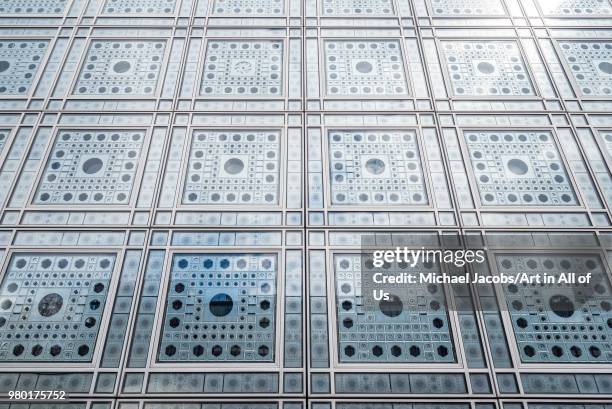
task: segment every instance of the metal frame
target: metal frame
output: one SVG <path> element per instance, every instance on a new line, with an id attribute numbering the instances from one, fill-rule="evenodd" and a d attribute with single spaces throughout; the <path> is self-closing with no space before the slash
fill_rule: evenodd
<path id="1" fill-rule="evenodd" d="M 0 99 L 0 129 L 9 129 L 5 147 L 0 153 L 0 170 L 12 173 L 2 181 L 7 198 L 0 205 L 0 277 L 14 252 L 116 252 L 117 256 L 92 363 L 0 363 L 0 402 L 7 401 L 2 381 L 35 380 L 41 375 L 65 382 L 63 376 L 92 377 L 87 392 L 70 393 L 70 399 L 96 409 L 145 409 L 145 403 L 225 403 L 276 402 L 335 408 L 337 403 L 431 403 L 441 407 L 448 403 L 465 403 L 471 409 L 497 409 L 516 402 L 526 409 L 531 402 L 602 404 L 612 401 L 612 389 L 563 394 L 529 391 L 524 383 L 527 376 L 582 376 L 612 381 L 612 364 L 522 364 L 505 314 L 500 313 L 501 330 L 508 349 L 509 367 L 495 365 L 493 332 L 481 307 L 487 300 L 472 286 L 464 297 L 473 304 L 473 332 L 464 331 L 461 313 L 447 308 L 457 363 L 392 364 L 338 362 L 333 254 L 354 251 L 360 246 L 338 244 L 334 236 L 356 237 L 363 233 L 449 234 L 476 233 L 589 234 L 612 242 L 612 186 L 602 177 L 612 178 L 612 157 L 597 137 L 597 130 L 612 129 L 612 115 L 605 111 L 606 98 L 568 97 L 552 75 L 566 75 L 572 92 L 577 90 L 555 43 L 560 39 L 589 41 L 574 35 L 559 38 L 557 29 L 606 32 L 611 39 L 612 17 L 545 17 L 537 1 L 531 9 L 526 0 L 500 0 L 506 15 L 433 16 L 430 0 L 391 0 L 392 15 L 325 15 L 322 0 L 283 0 L 283 15 L 220 15 L 213 12 L 214 0 L 177 0 L 175 12 L 168 15 L 104 15 L 105 0 L 69 0 L 62 15 L 0 15 L 0 33 L 4 39 L 49 40 L 49 46 L 27 94 Z M 175 253 L 265 252 L 278 254 L 274 363 L 158 363 L 156 359 L 169 281 L 169 264 Z M 323 176 L 324 204 L 316 210 L 308 205 L 308 129 L 318 130 L 325 143 L 330 130 L 415 130 L 429 206 L 332 206 L 329 198 L 330 182 Z M 579 201 L 579 206 L 521 208 L 479 205 L 470 166 L 465 171 L 474 206 L 461 208 L 461 192 L 453 183 L 454 164 L 468 161 L 453 156 L 444 131 L 455 132 L 460 153 L 466 154 L 463 130 L 540 129 L 551 133 Z M 273 206 L 182 205 L 182 196 L 166 207 L 161 206 L 165 178 L 177 165 L 175 195 L 183 193 L 186 162 L 194 131 L 201 129 L 280 130 L 279 203 Z M 31 201 L 58 132 L 63 129 L 121 129 L 145 130 L 145 138 L 129 205 L 121 206 L 34 206 Z M 455 96 L 439 48 L 442 41 L 509 41 L 516 43 L 536 95 L 503 97 Z M 277 96 L 204 96 L 199 94 L 208 40 L 283 41 L 282 93 Z M 92 41 L 163 40 L 167 42 L 155 92 L 149 96 L 75 95 L 73 90 Z M 398 41 L 408 93 L 392 97 L 376 95 L 336 96 L 326 94 L 325 41 L 361 40 Z M 278 392 L 227 392 L 177 393 L 168 386 L 167 394 L 146 391 L 151 374 L 196 374 L 204 376 L 269 373 L 278 375 Z M 288 251 L 301 252 L 301 316 L 302 366 L 285 366 L 286 262 Z M 142 301 L 147 294 L 146 271 L 153 252 L 164 253 L 146 360 L 140 368 L 129 364 Z M 311 252 L 323 253 L 328 367 L 312 366 L 313 303 L 310 285 Z M 334 225 L 326 222 L 331 212 L 432 213 L 434 222 L 423 227 L 410 224 Z M 417 390 L 377 394 L 376 381 L 403 377 L 410 382 L 418 375 L 439 383 L 442 375 L 453 375 L 465 383 L 465 393 L 451 393 L 443 385 L 434 393 Z M 589 225 L 487 225 L 482 218 L 488 212 L 556 217 L 582 215 Z M 219 243 L 196 247 L 170 242 L 174 234 L 189 232 L 249 235 L 254 244 Z M 101 364 L 116 307 L 121 305 L 127 336 L 122 342 L 116 368 Z M 298 163 L 290 163 L 288 132 L 300 133 L 301 206 L 288 207 L 289 174 Z M 449 206 L 438 207 L 425 142 L 430 135 L 439 148 L 439 177 L 447 182 Z M 35 177 L 23 206 L 8 206 L 22 173 L 29 172 Z M 339 393 L 336 375 L 365 376 L 370 389 Z M 135 259 L 133 293 L 125 296 L 119 283 L 129 255 Z M 27 162 L 41 129 L 51 133 L 37 168 Z M 574 142 L 584 173 L 575 172 L 558 131 L 562 129 Z M 61 214 L 83 220 L 58 223 L 28 223 L 25 216 Z M 594 208 L 578 183 L 580 177 L 589 178 L 602 208 Z M 471 362 L 464 334 L 478 338 L 482 364 Z M 590 147 L 577 131 L 584 129 L 592 131 L 602 164 L 588 154 Z M 185 131 L 185 143 L 177 160 L 170 155 L 175 130 Z M 152 175 L 150 206 L 138 206 L 145 175 Z M 322 176 L 329 174 L 328 143 L 321 144 Z M 360 124 L 335 123 L 327 118 L 342 115 L 360 117 Z M 96 389 L 102 375 L 115 382 L 104 393 Z M 516 393 L 504 389 L 504 375 L 516 378 Z M 93 212 L 104 213 L 107 219 L 97 224 L 84 217 Z M 263 243 L 261 234 L 279 234 L 280 244 Z M 460 298 L 445 288 L 448 305 L 457 306 Z M 550 41 L 559 66 L 554 65 L 544 41 Z M 143 378 L 138 392 L 126 386 L 131 380 Z M 214 214 L 218 221 L 197 223 L 196 218 Z M 443 225 L 441 213 L 455 217 L 453 225 Z M 14 146 L 24 147 L 21 156 L 8 158 Z M 489 392 L 478 389 L 474 380 L 489 382 Z M 189 223 L 176 220 L 181 213 L 195 215 Z M 283 389 L 289 374 L 299 387 Z M 160 156 L 147 161 L 156 141 Z M 49 93 L 35 93 L 42 78 Z M 292 89 L 292 74 L 300 78 L 299 90 Z M 322 215 L 322 224 L 308 220 L 315 213 Z M 496 286 L 497 308 L 505 299 Z M 327 391 L 316 383 L 326 376 Z M 409 118 L 404 122 L 385 121 L 392 117 Z M 244 223 L 252 212 L 259 221 Z M 307 59 L 311 44 L 318 54 Z M 278 217 L 280 222 L 266 223 L 266 217 Z M 307 94 L 310 86 L 318 90 L 317 96 Z M 68 78 L 63 75 L 66 67 L 74 68 Z M 116 242 L 102 244 L 111 234 Z M 447 96 L 435 96 L 441 88 Z"/>

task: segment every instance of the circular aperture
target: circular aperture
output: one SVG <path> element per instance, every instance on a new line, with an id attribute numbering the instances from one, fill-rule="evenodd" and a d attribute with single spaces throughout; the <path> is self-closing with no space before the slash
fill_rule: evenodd
<path id="1" fill-rule="evenodd" d="M 509 170 L 513 173 L 517 175 L 523 175 L 527 173 L 529 168 L 527 164 L 523 161 L 520 159 L 516 159 L 516 158 L 508 161 L 507 166 Z"/>
<path id="2" fill-rule="evenodd" d="M 244 164 L 243 161 L 237 158 L 232 158 L 227 161 L 226 161 L 224 165 L 224 169 L 227 173 L 232 174 L 237 174 L 241 172 L 244 168 Z"/>
<path id="3" fill-rule="evenodd" d="M 402 312 L 403 308 L 403 304 L 399 297 L 395 295 L 390 295 L 388 300 L 383 299 L 379 303 L 379 308 L 383 314 L 389 317 L 395 317 L 399 316 Z"/>
<path id="4" fill-rule="evenodd" d="M 224 293 L 219 293 L 212 297 L 209 304 L 209 307 L 212 314 L 217 317 L 222 317 L 228 315 L 232 311 L 233 307 L 233 302 L 232 298 L 228 295 Z"/>
<path id="5" fill-rule="evenodd" d="M 10 65 L 11 64 L 7 61 L 0 61 L 0 72 L 3 72 L 9 69 Z"/>
<path id="6" fill-rule="evenodd" d="M 572 316 L 574 312 L 574 305 L 571 300 L 567 297 L 563 295 L 553 295 L 549 301 L 549 305 L 552 311 L 557 315 L 563 318 L 568 318 Z"/>
<path id="7" fill-rule="evenodd" d="M 83 171 L 87 174 L 94 174 L 98 172 L 102 169 L 103 165 L 103 163 L 101 159 L 97 158 L 90 158 L 83 163 L 82 167 Z"/>
<path id="8" fill-rule="evenodd" d="M 113 67 L 113 71 L 117 73 L 123 73 L 127 72 L 131 68 L 131 64 L 129 62 L 125 61 L 120 61 L 116 63 L 115 63 Z"/>
<path id="9" fill-rule="evenodd" d="M 372 64 L 366 61 L 361 61 L 356 64 L 356 68 L 358 72 L 363 73 L 368 73 L 372 72 L 373 68 Z"/>
<path id="10" fill-rule="evenodd" d="M 385 168 L 385 162 L 380 159 L 374 158 L 367 160 L 365 167 L 368 172 L 375 175 L 378 175 L 384 172 Z"/>
<path id="11" fill-rule="evenodd" d="M 601 62 L 600 64 L 599 62 L 598 68 L 603 72 L 607 74 L 612 74 L 612 63 L 608 62 Z M 0 63 L 1 65 L 1 61 Z"/>
<path id="12" fill-rule="evenodd" d="M 41 299 L 38 305 L 38 311 L 41 316 L 46 317 L 50 317 L 54 315 L 59 312 L 63 305 L 63 300 L 62 296 L 56 293 L 48 294 Z"/>
<path id="13" fill-rule="evenodd" d="M 480 62 L 479 64 L 478 62 L 477 68 L 481 73 L 486 74 L 492 74 L 495 70 L 495 66 L 492 64 L 488 62 Z"/>

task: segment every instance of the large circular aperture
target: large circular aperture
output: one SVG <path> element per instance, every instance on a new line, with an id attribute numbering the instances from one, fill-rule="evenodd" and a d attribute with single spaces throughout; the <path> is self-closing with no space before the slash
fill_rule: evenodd
<path id="1" fill-rule="evenodd" d="M 392 318 L 398 316 L 402 313 L 403 309 L 403 304 L 399 297 L 395 295 L 390 295 L 388 300 L 383 299 L 379 303 L 379 307 L 382 313 L 387 316 Z"/>
<path id="2" fill-rule="evenodd" d="M 209 307 L 212 314 L 217 317 L 222 317 L 228 315 L 232 311 L 233 307 L 233 302 L 232 298 L 228 295 L 224 293 L 219 293 L 212 297 L 209 304 Z"/>
<path id="3" fill-rule="evenodd" d="M 63 305 L 63 299 L 61 295 L 56 293 L 52 293 L 44 296 L 40 301 L 38 305 L 38 311 L 41 316 L 46 317 L 51 317 L 59 312 Z"/>

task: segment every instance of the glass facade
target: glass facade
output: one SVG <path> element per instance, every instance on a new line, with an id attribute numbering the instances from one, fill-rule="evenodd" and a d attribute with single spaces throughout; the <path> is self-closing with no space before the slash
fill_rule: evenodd
<path id="1" fill-rule="evenodd" d="M 0 408 L 132 409 L 601 409 L 612 403 L 612 172 L 612 3 L 608 0 L 0 0 Z M 372 240 L 378 245 L 432 245 L 451 240 L 480 243 L 493 250 L 482 276 L 529 271 L 557 274 L 577 266 L 598 273 L 593 294 L 570 293 L 553 287 L 492 285 L 413 286 L 405 299 L 391 298 L 372 311 L 364 307 L 360 250 Z M 66 391 L 68 400 L 53 402 L 9 400 L 9 391 Z M 438 266 L 418 265 L 416 271 L 437 271 Z M 562 250 L 546 251 L 547 242 Z"/>

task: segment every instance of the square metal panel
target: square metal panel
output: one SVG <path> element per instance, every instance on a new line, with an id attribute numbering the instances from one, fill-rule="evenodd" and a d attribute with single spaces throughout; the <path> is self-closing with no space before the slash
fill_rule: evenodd
<path id="1" fill-rule="evenodd" d="M 249 361 L 274 362 L 276 301 L 278 264 L 277 255 L 272 253 L 216 254 L 197 254 L 175 254 L 172 261 L 169 290 L 166 301 L 160 349 L 158 356 L 159 362 L 214 361 Z"/>
<path id="2" fill-rule="evenodd" d="M 108 14 L 128 15 L 133 14 L 143 15 L 143 13 L 150 14 L 157 14 L 161 15 L 166 14 L 173 14 L 178 0 L 106 0 L 103 10 L 103 13 Z"/>
<path id="3" fill-rule="evenodd" d="M 486 16 L 500 16 L 507 15 L 502 4 L 501 0 L 428 0 L 434 16 L 443 16 L 447 17 L 456 16 L 471 16 L 475 17 Z"/>
<path id="4" fill-rule="evenodd" d="M 279 192 L 281 135 L 279 131 L 245 130 L 210 131 L 204 130 L 193 133 L 183 196 L 183 204 L 279 204 Z"/>
<path id="5" fill-rule="evenodd" d="M 364 283 L 362 279 L 365 275 L 361 268 L 372 269 L 360 254 L 347 254 L 334 254 L 333 265 L 334 265 L 339 358 L 340 362 L 393 362 L 397 363 L 424 362 L 454 362 L 455 358 L 446 306 L 446 301 L 443 288 L 437 285 L 411 284 L 401 288 L 400 294 L 391 294 L 388 300 L 382 299 L 375 305 L 364 305 Z M 420 263 L 410 269 L 412 273 L 439 273 L 439 265 Z M 408 264 L 400 265 L 394 263 L 382 274 L 396 274 L 407 268 Z"/>
<path id="6" fill-rule="evenodd" d="M 90 45 L 73 91 L 77 95 L 94 95 L 107 96 L 111 95 L 124 96 L 152 96 L 156 91 L 163 61 L 166 45 L 166 40 L 93 40 Z"/>
<path id="7" fill-rule="evenodd" d="M 559 46 L 563 58 L 580 92 L 585 96 L 608 97 L 612 94 L 612 41 L 560 41 Z"/>
<path id="8" fill-rule="evenodd" d="M 116 256 L 112 254 L 92 253 L 15 253 L 10 260 L 0 288 L 0 336 L 3 346 L 0 352 L 0 361 L 39 362 L 91 362 L 108 293 Z"/>
<path id="9" fill-rule="evenodd" d="M 517 41 L 464 41 L 440 41 L 443 64 L 447 69 L 453 94 L 457 96 L 482 97 L 517 96 L 532 96 L 536 94 L 519 47 Z"/>
<path id="10" fill-rule="evenodd" d="M 4 0 L 0 5 L 0 13 L 9 14 L 59 14 L 63 13 L 69 0 Z"/>
<path id="11" fill-rule="evenodd" d="M 544 15 L 551 16 L 560 16 L 583 17 L 610 15 L 612 12 L 612 6 L 608 0 L 537 0 L 538 3 Z"/>
<path id="12" fill-rule="evenodd" d="M 564 164 L 551 132 L 547 131 L 465 131 L 464 134 L 476 183 L 483 205 L 520 206 L 550 206 L 577 205 L 578 203 Z"/>
<path id="13" fill-rule="evenodd" d="M 200 92 L 202 96 L 268 96 L 283 96 L 283 41 L 273 40 L 209 40 L 207 46 L 202 82 Z"/>
<path id="14" fill-rule="evenodd" d="M 2 40 L 0 43 L 0 95 L 23 95 L 27 93 L 31 86 L 49 46 L 49 41 L 45 40 Z"/>
<path id="15" fill-rule="evenodd" d="M 214 2 L 212 14 L 217 15 L 226 15 L 230 16 L 235 15 L 251 15 L 255 16 L 276 15 L 284 15 L 284 0 L 216 0 Z"/>
<path id="16" fill-rule="evenodd" d="M 87 205 L 92 204 L 127 204 L 130 199 L 145 139 L 144 131 L 106 130 L 61 130 L 58 134 L 48 158 L 33 203 L 58 205 L 77 204 Z"/>
<path id="17" fill-rule="evenodd" d="M 426 205 L 428 201 L 416 133 L 414 130 L 396 131 L 385 131 L 335 130 L 328 133 L 331 195 L 332 205 Z"/>
<path id="18" fill-rule="evenodd" d="M 527 363 L 566 362 L 599 363 L 612 361 L 612 347 L 609 340 L 612 335 L 612 306 L 610 302 L 612 295 L 612 289 L 606 272 L 598 255 L 573 254 L 496 254 L 495 259 L 497 268 L 500 273 L 511 275 L 522 273 L 554 276 L 556 284 L 503 285 L 503 290 L 517 344 L 522 361 Z M 590 284 L 581 286 L 557 283 L 562 273 L 573 273 L 578 274 L 591 273 L 593 278 Z"/>
<path id="19" fill-rule="evenodd" d="M 326 40 L 324 44 L 325 71 L 326 75 L 326 90 L 328 96 L 351 96 L 355 97 L 382 96 L 408 96 L 408 88 L 400 44 L 398 40 Z"/>
<path id="20" fill-rule="evenodd" d="M 389 16 L 394 14 L 394 9 L 392 0 L 322 0 L 322 5 L 323 15 L 338 16 L 350 16 L 354 17 L 363 16 Z"/>

